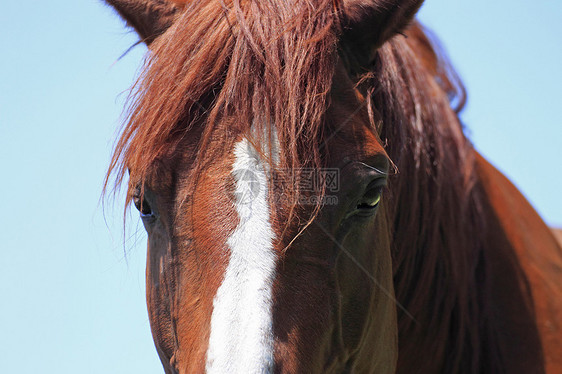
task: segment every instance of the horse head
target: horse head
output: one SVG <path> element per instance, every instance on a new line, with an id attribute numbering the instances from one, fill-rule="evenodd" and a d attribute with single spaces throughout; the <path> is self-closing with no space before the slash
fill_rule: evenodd
<path id="1" fill-rule="evenodd" d="M 129 119 L 111 166 L 120 173 L 129 170 L 130 197 L 139 210 L 148 235 L 147 297 L 152 331 L 161 360 L 167 372 L 330 372 L 359 371 L 394 372 L 397 354 L 397 326 L 388 225 L 383 194 L 392 168 L 380 136 L 380 123 L 358 79 L 376 63 L 376 50 L 408 26 L 422 1 L 335 1 L 301 2 L 116 0 L 108 1 L 138 33 L 150 50 L 146 69 L 138 84 Z"/>
<path id="2" fill-rule="evenodd" d="M 136 205 L 148 234 L 147 301 L 154 341 L 167 373 L 331 373 L 544 372 L 544 362 L 555 368 L 558 346 L 550 343 L 543 356 L 540 333 L 546 343 L 556 342 L 556 298 L 546 297 L 560 288 L 553 279 L 562 265 L 554 237 L 517 191 L 476 152 L 465 135 L 457 113 L 464 104 L 464 88 L 419 23 L 411 22 L 422 0 L 225 0 L 221 1 L 107 0 L 137 32 L 149 49 L 145 66 L 132 94 L 127 120 L 107 174 L 121 183 L 128 173 L 128 201 Z M 535 252 L 534 243 L 542 243 L 547 261 Z M 536 229 L 531 240 L 525 228 L 530 221 Z M 548 265 L 552 280 L 539 271 Z M 535 309 L 533 295 L 541 300 Z"/>

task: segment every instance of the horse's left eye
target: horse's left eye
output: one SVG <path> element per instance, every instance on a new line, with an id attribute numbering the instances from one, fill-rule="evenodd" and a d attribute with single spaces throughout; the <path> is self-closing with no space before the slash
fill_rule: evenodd
<path id="1" fill-rule="evenodd" d="M 381 186 L 376 186 L 367 191 L 367 192 L 359 202 L 357 206 L 357 210 L 364 213 L 368 213 L 374 211 L 378 206 L 381 200 L 383 187 Z"/>
<path id="2" fill-rule="evenodd" d="M 137 210 L 139 211 L 142 218 L 152 217 L 153 213 L 152 209 L 146 199 L 142 199 L 140 196 L 136 195 L 134 196 L 133 197 L 133 202 Z"/>

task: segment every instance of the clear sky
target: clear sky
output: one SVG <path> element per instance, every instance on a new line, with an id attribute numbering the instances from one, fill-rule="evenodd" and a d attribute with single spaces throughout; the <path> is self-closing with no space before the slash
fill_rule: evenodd
<path id="1" fill-rule="evenodd" d="M 2 199 L 0 221 L 0 293 L 3 297 L 0 312 L 0 373 L 162 373 L 150 334 L 144 296 L 145 233 L 134 216 L 124 236 L 122 220 L 122 199 L 106 207 L 105 216 L 100 203 L 102 182 L 117 129 L 127 89 L 132 82 L 145 50 L 139 46 L 119 61 L 118 57 L 136 41 L 136 35 L 125 31 L 124 25 L 111 10 L 96 0 L 74 1 L 4 1 L 0 15 L 1 40 L 0 69 L 0 189 Z M 515 182 L 549 223 L 562 226 L 562 145 L 562 106 L 560 90 L 562 83 L 562 1 L 544 0 L 539 2 L 498 0 L 494 1 L 427 0 L 419 17 L 439 35 L 468 88 L 470 102 L 462 117 L 477 148 Z"/>

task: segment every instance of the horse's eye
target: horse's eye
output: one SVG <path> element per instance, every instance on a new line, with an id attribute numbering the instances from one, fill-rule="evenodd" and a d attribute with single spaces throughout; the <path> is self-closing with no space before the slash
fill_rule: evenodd
<path id="1" fill-rule="evenodd" d="M 382 194 L 383 186 L 375 186 L 368 190 L 367 192 L 359 202 L 356 209 L 360 212 L 368 214 L 376 210 L 381 200 Z"/>
<path id="2" fill-rule="evenodd" d="M 146 199 L 141 199 L 141 197 L 137 195 L 133 195 L 133 202 L 137 210 L 139 211 L 142 218 L 151 217 L 153 216 L 153 212 L 152 209 L 148 203 Z"/>

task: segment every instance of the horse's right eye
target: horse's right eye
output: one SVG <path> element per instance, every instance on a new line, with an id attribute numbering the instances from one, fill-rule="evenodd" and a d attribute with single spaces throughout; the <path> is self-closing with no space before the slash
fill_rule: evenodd
<path id="1" fill-rule="evenodd" d="M 144 199 L 137 195 L 136 195 L 134 196 L 133 197 L 133 202 L 137 210 L 140 212 L 141 218 L 148 218 L 153 216 L 154 215 L 152 209 L 146 199 Z"/>

